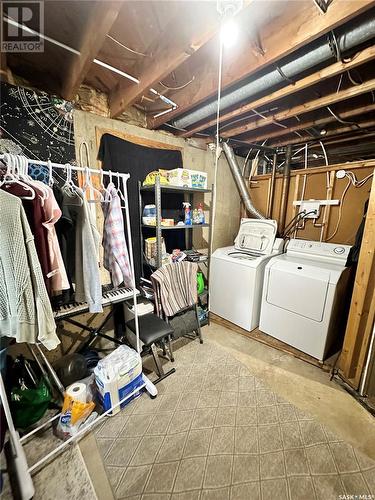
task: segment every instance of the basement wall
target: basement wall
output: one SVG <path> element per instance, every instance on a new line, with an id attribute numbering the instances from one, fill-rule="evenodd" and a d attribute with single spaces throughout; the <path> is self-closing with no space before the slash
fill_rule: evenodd
<path id="1" fill-rule="evenodd" d="M 88 162 L 94 167 L 100 167 L 100 162 L 96 160 L 101 134 L 110 133 L 127 140 L 152 147 L 152 142 L 161 143 L 171 149 L 180 149 L 183 157 L 183 164 L 185 168 L 207 172 L 208 176 L 208 187 L 213 183 L 214 173 L 214 154 L 199 142 L 189 141 L 174 136 L 166 132 L 150 130 L 87 112 L 77 110 L 74 114 L 74 124 L 77 160 L 80 158 L 80 145 L 84 142 L 88 144 L 90 158 L 89 162 L 83 154 L 83 163 Z M 228 165 L 223 155 L 219 161 L 216 200 L 216 217 L 213 238 L 213 249 L 232 244 L 237 233 L 239 224 L 240 198 Z M 202 229 L 203 241 L 195 243 L 200 247 L 208 243 L 208 229 Z M 206 209 L 210 195 L 205 195 Z"/>

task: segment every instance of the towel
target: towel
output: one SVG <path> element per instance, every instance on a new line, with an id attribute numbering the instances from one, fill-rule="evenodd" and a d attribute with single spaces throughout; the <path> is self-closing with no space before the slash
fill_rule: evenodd
<path id="1" fill-rule="evenodd" d="M 185 308 L 193 306 L 197 301 L 197 283 L 196 276 L 198 268 L 198 264 L 191 262 L 183 261 L 178 263 L 168 264 L 163 266 L 153 273 L 151 276 L 155 292 L 156 311 L 160 316 L 162 312 L 167 317 L 173 316 Z"/>

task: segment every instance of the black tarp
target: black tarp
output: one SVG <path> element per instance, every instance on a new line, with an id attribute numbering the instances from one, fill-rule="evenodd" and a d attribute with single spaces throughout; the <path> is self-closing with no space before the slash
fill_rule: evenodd
<path id="1" fill-rule="evenodd" d="M 169 150 L 146 147 L 132 143 L 109 134 L 103 134 L 99 148 L 98 159 L 102 161 L 104 170 L 131 174 L 128 183 L 129 206 L 131 225 L 136 280 L 138 284 L 139 277 L 143 275 L 142 264 L 142 252 L 139 227 L 140 223 L 138 188 L 138 182 L 143 181 L 149 172 L 160 169 L 167 169 L 182 168 L 182 156 L 180 150 Z M 176 222 L 183 217 L 182 204 L 184 195 L 171 193 L 163 197 L 162 204 L 163 208 L 162 217 L 174 217 Z M 168 235 L 164 235 L 168 252 L 175 248 L 184 248 L 184 230 L 168 231 Z M 154 193 L 144 193 L 143 198 L 144 204 L 154 203 Z M 143 233 L 146 238 L 155 235 L 155 230 L 147 229 Z"/>

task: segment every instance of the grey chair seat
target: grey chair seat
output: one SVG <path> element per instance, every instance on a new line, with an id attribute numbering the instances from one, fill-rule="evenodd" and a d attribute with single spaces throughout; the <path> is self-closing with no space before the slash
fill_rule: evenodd
<path id="1" fill-rule="evenodd" d="M 148 347 L 152 344 L 161 340 L 173 334 L 174 330 L 170 325 L 160 318 L 154 314 L 150 313 L 151 314 L 142 315 L 138 317 L 139 333 L 139 337 L 146 347 Z M 127 327 L 134 333 L 136 332 L 135 325 L 135 318 L 126 323 Z"/>
<path id="2" fill-rule="evenodd" d="M 170 356 L 170 360 L 174 362 L 171 346 L 171 337 L 174 331 L 172 327 L 168 323 L 157 316 L 157 315 L 151 313 L 149 314 L 138 316 L 139 337 L 143 344 L 142 356 L 144 354 L 151 353 L 154 360 L 158 377 L 153 383 L 156 384 L 176 371 L 175 368 L 170 369 L 166 374 L 158 355 L 156 344 L 161 344 L 165 353 L 165 343 L 167 342 L 169 346 Z M 135 319 L 126 322 L 126 326 L 134 333 L 136 334 Z"/>

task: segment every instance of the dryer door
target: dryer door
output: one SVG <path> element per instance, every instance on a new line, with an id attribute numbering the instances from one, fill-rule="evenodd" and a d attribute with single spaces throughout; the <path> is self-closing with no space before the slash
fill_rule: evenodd
<path id="1" fill-rule="evenodd" d="M 300 262 L 289 262 L 285 260 L 276 261 L 276 258 L 270 270 L 266 300 L 273 305 L 321 323 L 323 318 L 326 299 L 330 278 L 330 274 L 329 270 L 319 268 L 302 261 Z"/>

